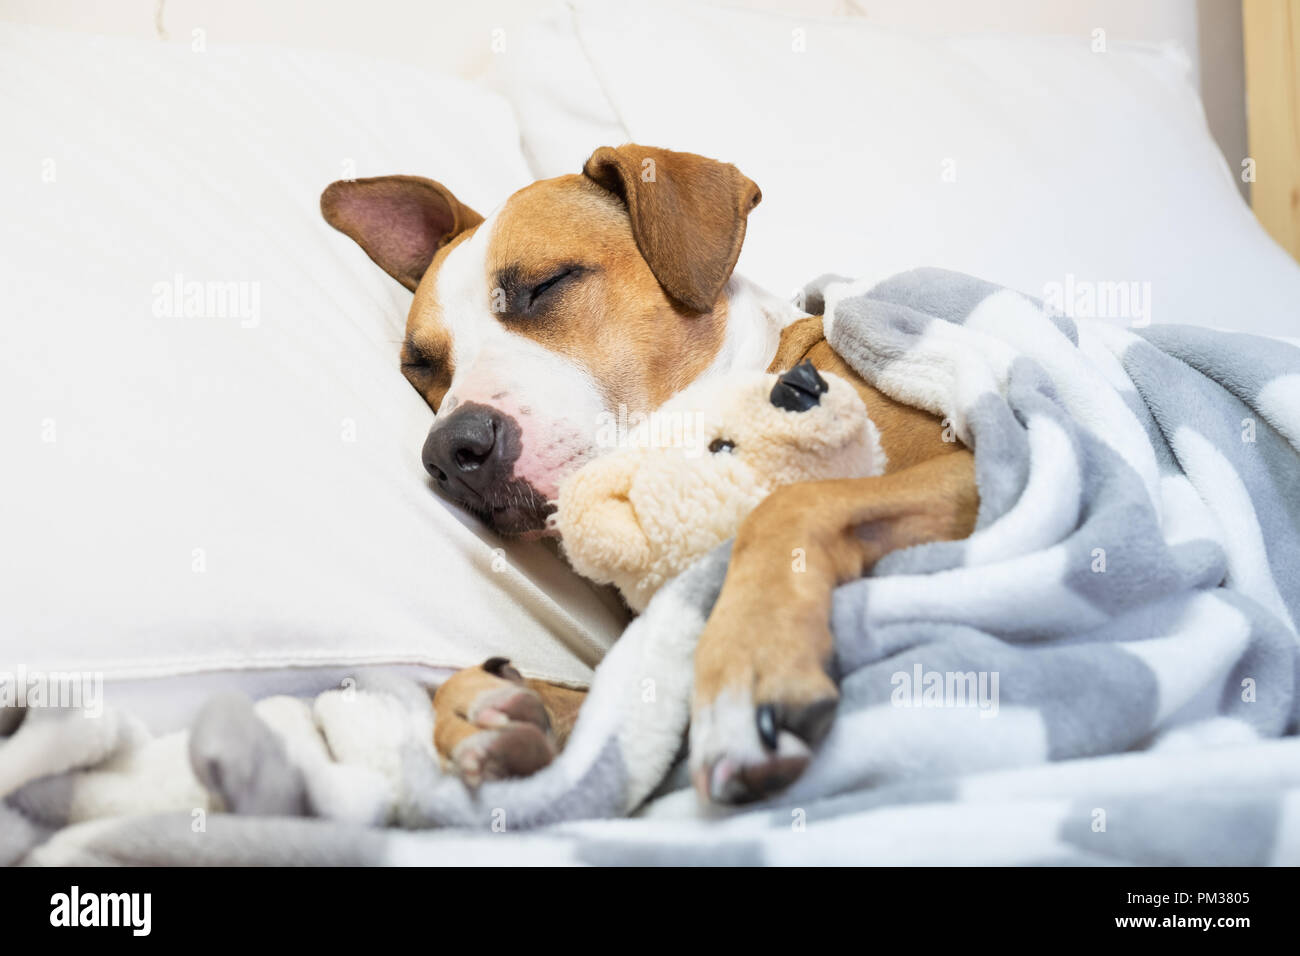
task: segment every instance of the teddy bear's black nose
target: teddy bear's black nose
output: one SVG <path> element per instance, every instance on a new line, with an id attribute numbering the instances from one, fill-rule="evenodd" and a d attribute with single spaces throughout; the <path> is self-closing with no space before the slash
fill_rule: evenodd
<path id="1" fill-rule="evenodd" d="M 805 359 L 794 367 L 780 374 L 770 394 L 770 400 L 774 406 L 786 410 L 800 412 L 805 411 L 819 404 L 820 396 L 828 390 L 828 385 L 809 360 Z"/>

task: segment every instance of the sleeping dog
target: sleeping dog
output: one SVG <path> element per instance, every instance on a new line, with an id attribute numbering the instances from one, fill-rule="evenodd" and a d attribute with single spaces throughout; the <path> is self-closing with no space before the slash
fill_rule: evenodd
<path id="1" fill-rule="evenodd" d="M 609 413 L 649 413 L 689 383 L 736 369 L 788 369 L 804 359 L 854 382 L 880 432 L 887 470 L 877 477 L 797 484 L 777 490 L 750 515 L 737 536 L 724 588 L 697 646 L 690 763 L 697 788 L 707 799 L 734 802 L 763 797 L 796 778 L 830 725 L 838 695 L 831 668 L 830 597 L 835 584 L 860 576 L 891 549 L 971 534 L 978 504 L 972 453 L 944 437 L 938 418 L 894 401 L 866 383 L 825 343 L 821 323 L 732 272 L 760 189 L 733 166 L 691 154 L 629 145 L 595 150 L 580 173 L 537 182 L 513 195 L 485 219 L 437 182 L 412 175 L 334 182 L 320 199 L 325 220 L 355 240 L 378 265 L 414 293 L 401 352 L 402 372 L 438 415 L 423 447 L 423 461 L 438 488 L 505 536 L 540 536 L 562 479 L 598 453 L 598 425 Z M 449 678 L 435 693 L 436 746 L 445 763 L 470 782 L 530 774 L 550 762 L 576 720 L 583 693 L 523 678 L 506 660 L 495 658 Z M 794 574 L 790 556 L 802 552 L 803 569 Z"/>

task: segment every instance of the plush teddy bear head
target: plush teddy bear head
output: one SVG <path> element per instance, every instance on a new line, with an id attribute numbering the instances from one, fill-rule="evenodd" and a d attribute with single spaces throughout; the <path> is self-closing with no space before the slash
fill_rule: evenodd
<path id="1" fill-rule="evenodd" d="M 575 570 L 596 582 L 615 584 L 633 610 L 642 611 L 661 585 L 735 533 L 746 515 L 777 486 L 820 479 L 870 476 L 883 472 L 885 462 L 877 431 L 856 391 L 847 381 L 803 363 L 780 375 L 753 372 L 737 373 L 697 383 L 627 430 L 612 425 L 600 443 L 617 447 L 584 466 L 562 484 L 552 523 Z"/>

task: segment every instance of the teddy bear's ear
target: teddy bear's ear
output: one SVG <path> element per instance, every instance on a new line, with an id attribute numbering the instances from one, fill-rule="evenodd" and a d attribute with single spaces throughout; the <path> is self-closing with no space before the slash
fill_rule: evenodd
<path id="1" fill-rule="evenodd" d="M 581 469 L 565 482 L 560 491 L 554 525 L 560 534 L 565 553 L 577 573 L 601 583 L 622 584 L 627 576 L 643 572 L 651 560 L 650 545 L 628 497 L 639 462 L 637 455 L 617 454 L 596 460 Z"/>

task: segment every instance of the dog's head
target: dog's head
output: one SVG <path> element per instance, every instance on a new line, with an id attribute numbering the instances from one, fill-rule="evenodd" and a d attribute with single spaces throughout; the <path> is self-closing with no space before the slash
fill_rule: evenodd
<path id="1" fill-rule="evenodd" d="M 485 219 L 432 179 L 402 176 L 335 182 L 321 196 L 325 220 L 355 240 L 378 265 L 415 293 L 401 352 L 402 372 L 438 414 L 423 448 L 424 463 L 441 490 L 505 534 L 540 533 L 561 479 L 599 453 L 597 434 L 605 416 L 648 412 L 699 377 L 718 358 L 726 340 L 727 300 L 724 291 L 741 248 L 748 214 L 761 198 L 758 187 L 733 166 L 690 154 L 629 145 L 595 151 L 580 174 L 536 182 L 513 195 Z"/>

